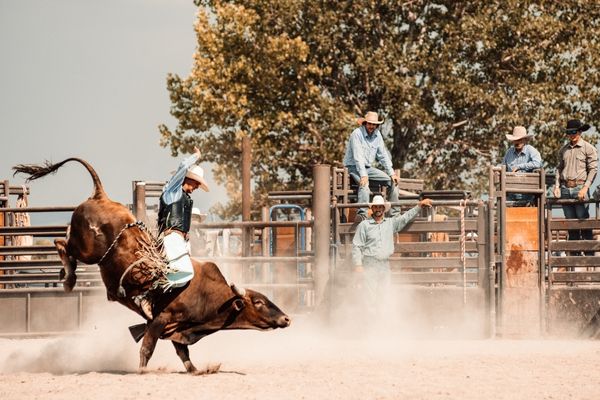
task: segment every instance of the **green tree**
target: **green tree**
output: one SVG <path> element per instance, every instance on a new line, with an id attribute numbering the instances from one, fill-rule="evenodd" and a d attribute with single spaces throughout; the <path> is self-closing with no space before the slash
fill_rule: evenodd
<path id="1" fill-rule="evenodd" d="M 199 144 L 207 160 L 216 163 L 215 174 L 217 181 L 225 184 L 233 200 L 219 211 L 228 216 L 239 214 L 241 136 L 249 135 L 253 149 L 253 175 L 258 203 L 268 190 L 306 188 L 311 182 L 312 164 L 319 162 L 337 163 L 342 159 L 346 139 L 359 116 L 372 109 L 386 117 L 384 129 L 395 167 L 403 170 L 403 176 L 425 178 L 428 187 L 482 191 L 487 183 L 487 167 L 499 162 L 507 146 L 504 136 L 516 125 L 524 125 L 537 136 L 534 143 L 549 166 L 554 166 L 566 119 L 579 118 L 593 123 L 598 117 L 598 66 L 600 7 L 588 1 L 526 2 L 513 0 L 482 2 L 456 1 L 356 1 L 242 0 L 220 1 L 200 0 L 196 28 L 198 45 L 191 74 L 185 78 L 169 74 L 167 84 L 172 103 L 172 113 L 179 122 L 174 130 L 161 125 L 162 145 L 170 147 L 173 155 Z"/>

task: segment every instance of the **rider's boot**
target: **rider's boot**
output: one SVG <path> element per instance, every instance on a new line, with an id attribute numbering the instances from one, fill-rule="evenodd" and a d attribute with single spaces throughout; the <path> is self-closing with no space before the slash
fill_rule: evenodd
<path id="1" fill-rule="evenodd" d="M 144 293 L 146 294 L 139 295 L 135 297 L 134 296 L 134 301 L 136 305 L 137 305 L 148 320 L 152 320 L 153 318 L 153 306 L 152 302 L 148 293 Z"/>

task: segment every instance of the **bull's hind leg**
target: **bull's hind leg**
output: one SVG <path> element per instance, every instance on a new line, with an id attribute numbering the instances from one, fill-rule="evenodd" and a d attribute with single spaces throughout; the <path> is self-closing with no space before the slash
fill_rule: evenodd
<path id="1" fill-rule="evenodd" d="M 75 272 L 77 265 L 76 259 L 67 253 L 67 244 L 66 240 L 62 239 L 55 239 L 54 242 L 63 265 L 63 267 L 59 274 L 60 281 L 64 279 L 63 285 L 65 292 L 71 292 L 76 284 L 77 277 Z"/>
<path id="2" fill-rule="evenodd" d="M 192 363 L 189 356 L 189 350 L 188 345 L 183 344 L 175 342 L 171 342 L 175 348 L 177 354 L 182 361 L 185 367 L 187 372 L 192 373 L 198 372 L 196 368 Z"/>

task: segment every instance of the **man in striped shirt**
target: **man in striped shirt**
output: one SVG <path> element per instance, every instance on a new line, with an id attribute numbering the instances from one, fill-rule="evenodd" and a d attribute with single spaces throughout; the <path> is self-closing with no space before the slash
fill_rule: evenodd
<path id="1" fill-rule="evenodd" d="M 581 138 L 581 133 L 590 129 L 590 124 L 582 124 L 580 120 L 569 120 L 565 132 L 569 141 L 559 150 L 558 180 L 554 190 L 555 197 L 563 199 L 577 199 L 582 201 L 589 199 L 589 189 L 596 176 L 598 159 L 596 148 Z M 562 205 L 564 214 L 566 219 L 589 219 L 589 204 Z M 593 231 L 588 229 L 569 230 L 568 240 L 593 240 Z M 587 251 L 589 255 L 594 254 Z"/>
<path id="2" fill-rule="evenodd" d="M 513 134 L 506 134 L 506 138 L 513 143 L 507 151 L 502 162 L 506 167 L 507 172 L 531 172 L 542 167 L 542 160 L 539 151 L 527 143 L 533 135 L 527 133 L 526 127 L 518 126 L 513 129 Z M 519 193 L 508 193 L 507 200 L 516 202 L 521 205 L 533 202 L 535 196 Z"/>

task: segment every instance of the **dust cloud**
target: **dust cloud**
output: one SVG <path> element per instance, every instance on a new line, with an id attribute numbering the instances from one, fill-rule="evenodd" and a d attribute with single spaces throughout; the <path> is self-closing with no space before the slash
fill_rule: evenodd
<path id="1" fill-rule="evenodd" d="M 142 322 L 140 317 L 119 304 L 104 302 L 97 307 L 79 334 L 43 339 L 0 339 L 0 399 L 44 398 L 49 399 L 103 399 L 107 397 L 118 399 L 177 396 L 182 399 L 243 398 L 278 399 L 282 398 L 377 399 L 405 398 L 418 399 L 458 398 L 467 399 L 596 398 L 599 387 L 596 383 L 595 372 L 600 353 L 597 342 L 590 341 L 529 339 L 525 340 L 487 339 L 485 308 L 476 292 L 468 292 L 463 308 L 465 292 L 460 288 L 442 289 L 434 296 L 426 289 L 412 290 L 408 287 L 396 286 L 388 293 L 382 293 L 376 308 L 366 303 L 363 288 L 351 280 L 330 285 L 326 298 L 328 306 L 322 306 L 309 313 L 291 313 L 292 325 L 287 329 L 268 331 L 221 331 L 207 337 L 190 347 L 191 361 L 201 370 L 216 364 L 222 365 L 219 373 L 200 378 L 188 375 L 169 341 L 160 340 L 149 364 L 149 374 L 137 375 L 140 345 L 130 337 L 127 327 Z M 289 306 L 276 297 L 272 300 L 285 311 Z"/>

